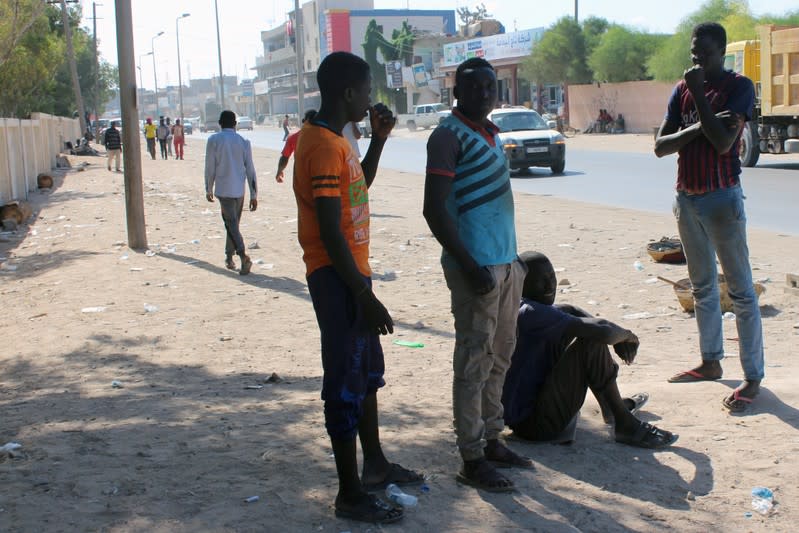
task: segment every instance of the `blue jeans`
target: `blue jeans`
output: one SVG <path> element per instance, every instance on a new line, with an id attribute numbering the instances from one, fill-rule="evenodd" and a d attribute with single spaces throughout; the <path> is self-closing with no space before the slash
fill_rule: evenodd
<path id="1" fill-rule="evenodd" d="M 700 194 L 694 194 L 678 191 L 674 204 L 674 212 L 688 267 L 695 303 L 695 312 L 699 333 L 701 356 L 704 361 L 719 361 L 724 357 L 722 323 L 716 260 L 717 256 L 727 283 L 729 295 L 733 303 L 739 340 L 739 353 L 746 380 L 761 380 L 764 376 L 764 355 L 761 317 L 758 302 L 753 283 L 746 237 L 746 220 L 743 194 L 740 186 Z"/>

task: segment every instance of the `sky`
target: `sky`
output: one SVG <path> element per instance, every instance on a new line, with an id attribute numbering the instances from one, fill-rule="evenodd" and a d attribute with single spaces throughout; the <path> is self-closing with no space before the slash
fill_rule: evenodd
<path id="1" fill-rule="evenodd" d="M 186 12 L 191 16 L 179 20 L 180 60 L 183 82 L 186 86 L 190 78 L 207 78 L 219 75 L 214 0 L 132 0 L 135 57 L 143 88 L 154 89 L 154 69 L 159 87 L 178 84 L 178 73 L 176 19 Z M 272 28 L 286 20 L 286 13 L 293 10 L 294 0 L 215 0 L 218 8 L 223 73 L 241 78 L 253 78 L 256 56 L 264 54 L 259 32 Z M 682 19 L 697 9 L 699 0 L 578 0 L 578 14 L 580 21 L 589 16 L 596 16 L 643 31 L 671 34 Z M 574 15 L 574 0 L 483 0 L 489 13 L 510 31 L 550 26 L 561 17 Z M 82 0 L 84 16 L 83 25 L 92 31 L 92 8 L 95 3 L 100 56 L 110 63 L 117 64 L 115 1 L 111 0 L 100 2 Z M 465 6 L 473 9 L 481 0 L 374 0 L 375 9 L 454 9 Z M 750 0 L 749 5 L 753 15 L 782 14 L 799 8 L 798 0 Z M 163 35 L 152 39 L 163 30 Z M 153 49 L 154 57 L 147 55 Z"/>

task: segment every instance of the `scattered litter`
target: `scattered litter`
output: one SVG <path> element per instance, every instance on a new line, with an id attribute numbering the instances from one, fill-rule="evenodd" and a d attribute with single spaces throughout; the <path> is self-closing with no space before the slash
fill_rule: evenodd
<path id="1" fill-rule="evenodd" d="M 166 249 L 167 254 L 168 253 L 175 254 L 176 252 L 176 246 L 174 245 L 168 245 Z"/>
<path id="2" fill-rule="evenodd" d="M 393 344 L 406 347 L 415 348 L 423 348 L 424 344 L 420 342 L 413 341 L 395 340 L 394 339 Z"/>
<path id="3" fill-rule="evenodd" d="M 753 515 L 752 512 L 747 511 L 747 512 L 744 513 L 744 517 L 747 518 L 752 518 Z"/>
<path id="4" fill-rule="evenodd" d="M 198 239 L 194 239 L 190 241 L 190 244 L 199 244 L 200 242 L 200 240 Z"/>
<path id="5" fill-rule="evenodd" d="M 733 312 L 725 312 L 723 315 L 723 319 L 726 320 L 735 320 L 736 316 Z"/>
<path id="6" fill-rule="evenodd" d="M 83 313 L 100 313 L 105 311 L 107 307 L 101 306 L 96 306 L 92 307 L 86 307 L 81 309 L 82 314 Z"/>
<path id="7" fill-rule="evenodd" d="M 8 263 L 2 263 L 2 265 L 0 265 L 0 269 L 12 272 L 17 270 L 17 265 L 12 265 Z"/>
<path id="8" fill-rule="evenodd" d="M 723 441 L 727 439 L 727 436 L 723 435 L 716 435 L 712 437 L 713 442 L 714 441 Z"/>
<path id="9" fill-rule="evenodd" d="M 270 270 L 274 268 L 274 264 L 270 263 L 263 263 L 261 266 L 261 268 L 265 269 Z"/>
<path id="10" fill-rule="evenodd" d="M 143 271 L 143 268 L 139 267 L 131 267 L 129 270 L 133 272 L 136 272 Z"/>
<path id="11" fill-rule="evenodd" d="M 650 313 L 645 311 L 643 312 L 633 313 L 625 315 L 622 318 L 626 320 L 631 320 L 648 319 L 654 316 Z"/>
<path id="12" fill-rule="evenodd" d="M 654 284 L 658 282 L 658 279 L 656 278 L 649 278 L 643 283 L 650 284 Z"/>
<path id="13" fill-rule="evenodd" d="M 257 241 L 254 241 L 248 245 L 248 248 L 251 249 L 260 249 L 260 247 Z"/>
<path id="14" fill-rule="evenodd" d="M 572 247 L 572 244 L 564 243 L 556 245 L 559 247 L 568 248 Z"/>
<path id="15" fill-rule="evenodd" d="M 9 453 L 21 448 L 22 446 L 21 444 L 14 442 L 9 442 L 0 447 L 0 452 L 2 452 Z"/>
<path id="16" fill-rule="evenodd" d="M 565 270 L 565 268 L 561 267 L 556 267 L 558 268 L 554 268 L 554 272 L 558 273 L 566 271 Z"/>
<path id="17" fill-rule="evenodd" d="M 225 341 L 229 341 L 233 339 L 233 337 L 231 336 L 221 336 L 219 339 L 219 340 L 224 342 Z"/>
<path id="18" fill-rule="evenodd" d="M 751 504 L 753 509 L 762 515 L 767 515 L 773 508 L 773 492 L 769 489 L 765 487 L 754 487 L 751 491 L 752 500 Z"/>
<path id="19" fill-rule="evenodd" d="M 625 309 L 629 308 L 629 304 L 624 303 L 620 303 L 617 307 L 620 309 Z"/>
<path id="20" fill-rule="evenodd" d="M 571 284 L 571 283 L 568 278 L 564 278 L 560 280 L 559 285 L 570 286 Z"/>
<path id="21" fill-rule="evenodd" d="M 245 498 L 244 501 L 246 503 L 254 503 L 260 500 L 259 496 L 256 495 Z"/>
<path id="22" fill-rule="evenodd" d="M 151 257 L 156 255 L 156 252 L 148 249 L 145 253 L 145 254 L 147 257 Z"/>
<path id="23" fill-rule="evenodd" d="M 429 493 L 430 491 L 430 487 L 425 483 L 423 483 L 420 487 L 420 491 L 423 493 Z"/>
<path id="24" fill-rule="evenodd" d="M 425 329 L 427 326 L 421 321 L 417 321 L 412 327 L 415 329 Z"/>
<path id="25" fill-rule="evenodd" d="M 128 253 L 126 253 L 119 257 L 120 260 L 124 261 L 129 259 L 129 257 Z"/>
<path id="26" fill-rule="evenodd" d="M 671 331 L 672 327 L 668 325 L 660 325 L 656 327 L 656 331 L 660 332 L 665 331 Z"/>
<path id="27" fill-rule="evenodd" d="M 123 388 L 123 384 L 122 382 L 117 380 L 113 380 L 111 383 L 112 388 Z"/>
<path id="28" fill-rule="evenodd" d="M 635 261 L 633 264 L 633 268 L 638 271 L 643 271 L 644 269 L 644 265 L 639 261 Z"/>
<path id="29" fill-rule="evenodd" d="M 247 385 L 243 387 L 246 390 L 258 390 L 263 389 L 263 385 Z"/>
<path id="30" fill-rule="evenodd" d="M 794 330 L 795 329 L 799 329 L 799 323 L 797 323 L 793 325 Z"/>
<path id="31" fill-rule="evenodd" d="M 395 271 L 391 270 L 385 270 L 381 276 L 380 279 L 384 281 L 393 281 L 397 279 L 397 276 Z"/>
<path id="32" fill-rule="evenodd" d="M 588 300 L 587 303 L 589 305 L 600 305 L 598 304 L 600 303 L 595 300 Z"/>
<path id="33" fill-rule="evenodd" d="M 760 278 L 757 278 L 755 281 L 759 283 L 767 283 L 771 281 L 770 278 L 771 277 L 764 277 Z"/>
<path id="34" fill-rule="evenodd" d="M 158 311 L 158 307 L 154 305 L 145 303 L 144 306 L 144 311 L 147 313 L 154 313 Z"/>

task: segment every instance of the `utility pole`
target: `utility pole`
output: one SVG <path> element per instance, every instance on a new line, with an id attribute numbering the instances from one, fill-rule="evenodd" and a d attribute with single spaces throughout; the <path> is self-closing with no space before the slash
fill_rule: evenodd
<path id="1" fill-rule="evenodd" d="M 100 105 L 99 97 L 100 75 L 98 55 L 97 30 L 97 19 L 96 10 L 97 4 L 93 1 L 92 6 L 93 34 L 94 69 L 95 71 L 94 82 L 95 80 L 94 89 L 94 109 L 95 121 L 99 116 L 99 103 Z"/>
<path id="2" fill-rule="evenodd" d="M 86 132 L 87 125 L 86 124 L 85 110 L 80 85 L 75 58 L 74 49 L 72 38 L 72 31 L 66 4 L 66 0 L 60 0 L 60 4 L 62 12 L 62 19 L 64 27 L 67 52 L 67 56 L 69 64 L 79 117 L 79 121 L 82 135 Z"/>
<path id="3" fill-rule="evenodd" d="M 216 19 L 217 46 L 218 56 L 219 76 L 220 82 L 220 104 L 223 110 L 225 110 L 224 78 L 222 65 L 221 52 L 221 43 L 219 26 L 218 5 L 218 1 L 214 0 L 214 3 Z"/>
<path id="4" fill-rule="evenodd" d="M 304 114 L 304 93 L 303 46 L 302 15 L 300 8 L 299 0 L 294 0 L 295 8 L 295 49 L 296 57 L 297 79 L 298 105 L 298 121 Z"/>
<path id="5" fill-rule="evenodd" d="M 137 90 L 135 74 L 134 44 L 132 22 L 131 0 L 115 0 L 116 8 L 117 44 L 120 100 L 123 124 L 122 135 L 124 150 L 124 182 L 128 246 L 135 250 L 147 249 L 147 241 L 144 211 L 141 163 L 141 146 L 139 136 L 137 104 Z"/>
<path id="6" fill-rule="evenodd" d="M 579 25 L 578 12 L 578 0 L 574 0 L 574 17 L 575 23 L 578 23 Z"/>

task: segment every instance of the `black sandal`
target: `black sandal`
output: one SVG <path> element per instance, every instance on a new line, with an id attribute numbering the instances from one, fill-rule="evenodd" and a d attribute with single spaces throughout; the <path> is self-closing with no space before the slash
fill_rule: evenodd
<path id="1" fill-rule="evenodd" d="M 387 503 L 373 495 L 366 495 L 368 496 L 356 505 L 348 508 L 342 508 L 337 504 L 335 510 L 335 517 L 376 524 L 386 524 L 396 522 L 400 520 L 404 517 L 404 510 L 400 507 L 396 507 Z"/>
<path id="2" fill-rule="evenodd" d="M 495 493 L 510 492 L 515 491 L 515 486 L 513 482 L 498 472 L 485 458 L 481 458 L 480 460 L 465 462 L 463 467 L 456 477 L 458 482 L 480 489 Z"/>

